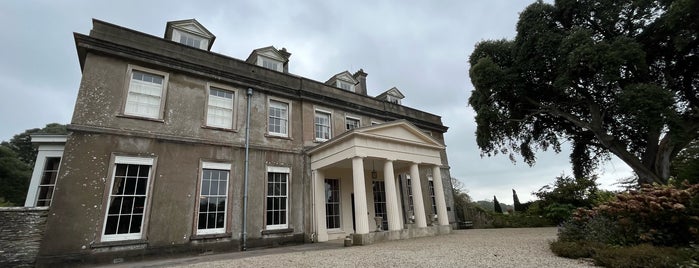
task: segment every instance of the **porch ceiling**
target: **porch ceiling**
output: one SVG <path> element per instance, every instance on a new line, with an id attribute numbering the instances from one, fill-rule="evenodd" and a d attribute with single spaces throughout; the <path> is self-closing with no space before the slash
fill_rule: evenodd
<path id="1" fill-rule="evenodd" d="M 342 167 L 347 164 L 345 160 L 355 157 L 386 159 L 403 162 L 412 162 L 420 164 L 428 164 L 441 165 L 441 152 L 445 147 L 410 123 L 404 120 L 399 120 L 391 122 L 352 130 L 323 143 L 309 150 L 312 170 L 328 167 Z"/>

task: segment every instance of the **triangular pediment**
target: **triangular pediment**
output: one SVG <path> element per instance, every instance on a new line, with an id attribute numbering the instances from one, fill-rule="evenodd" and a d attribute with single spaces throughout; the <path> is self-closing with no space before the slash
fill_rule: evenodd
<path id="1" fill-rule="evenodd" d="M 335 85 L 335 81 L 339 80 L 342 81 L 355 85 L 359 82 L 358 81 L 352 74 L 347 71 L 343 71 L 343 72 L 337 74 L 332 77 L 327 81 L 326 80 L 326 84 L 332 85 L 334 86 Z"/>
<path id="2" fill-rule="evenodd" d="M 443 145 L 438 142 L 433 138 L 427 135 L 421 130 L 405 120 L 398 120 L 391 122 L 372 126 L 359 129 L 355 132 L 376 137 L 403 142 L 407 142 L 417 144 L 421 144 L 426 146 L 443 147 Z"/>
<path id="3" fill-rule="evenodd" d="M 272 46 L 267 46 L 269 47 L 265 47 L 253 50 L 253 51 L 248 58 L 248 60 L 256 60 L 257 55 L 258 56 L 263 56 L 283 63 L 288 61 L 288 58 L 285 58 L 279 50 Z"/>
<path id="4" fill-rule="evenodd" d="M 177 38 L 177 33 L 173 33 L 174 31 L 181 32 L 197 36 L 205 40 L 205 45 L 207 50 L 210 50 L 213 43 L 216 37 L 207 29 L 195 19 L 189 19 L 185 20 L 172 21 L 166 23 L 166 28 L 164 38 L 171 41 L 173 37 Z M 179 40 L 172 40 L 175 41 Z"/>

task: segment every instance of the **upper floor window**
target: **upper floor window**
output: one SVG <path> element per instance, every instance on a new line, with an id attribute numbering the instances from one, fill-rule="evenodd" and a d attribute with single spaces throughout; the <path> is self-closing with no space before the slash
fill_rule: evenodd
<path id="1" fill-rule="evenodd" d="M 387 96 L 387 101 L 393 103 L 397 104 L 401 104 L 401 99 L 390 95 Z"/>
<path id="2" fill-rule="evenodd" d="M 208 44 L 209 40 L 197 35 L 191 34 L 187 32 L 175 29 L 173 31 L 172 40 L 188 46 L 196 48 L 205 50 L 208 48 Z"/>
<path id="3" fill-rule="evenodd" d="M 359 128 L 360 126 L 360 120 L 356 118 L 350 117 L 346 117 L 346 130 L 351 130 L 355 128 Z"/>
<path id="4" fill-rule="evenodd" d="M 269 111 L 268 134 L 272 135 L 288 137 L 289 104 L 284 102 L 273 100 L 269 100 Z"/>
<path id="5" fill-rule="evenodd" d="M 315 114 L 315 139 L 319 141 L 323 141 L 327 140 L 331 138 L 331 114 L 326 112 L 316 111 Z"/>
<path id="6" fill-rule="evenodd" d="M 131 69 L 130 72 L 130 79 L 124 114 L 155 119 L 161 119 L 161 108 L 163 101 L 164 91 L 167 80 L 167 75 L 157 72 L 152 72 L 143 70 Z"/>
<path id="7" fill-rule="evenodd" d="M 207 119 L 206 124 L 209 126 L 229 129 L 233 129 L 234 109 L 235 92 L 211 86 L 209 86 L 209 92 L 207 110 Z"/>

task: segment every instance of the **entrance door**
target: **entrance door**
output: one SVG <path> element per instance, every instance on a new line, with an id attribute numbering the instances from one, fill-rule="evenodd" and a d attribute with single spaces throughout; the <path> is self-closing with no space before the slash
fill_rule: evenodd
<path id="1" fill-rule="evenodd" d="M 386 231 L 388 228 L 386 206 L 385 185 L 383 181 L 372 181 L 373 187 L 374 205 L 375 217 L 382 217 L 381 230 Z M 373 219 L 370 219 L 370 222 L 372 222 Z"/>
<path id="2" fill-rule="evenodd" d="M 352 216 L 353 228 L 353 232 L 356 233 L 356 224 L 355 211 L 354 194 L 353 192 L 351 195 L 351 208 Z"/>

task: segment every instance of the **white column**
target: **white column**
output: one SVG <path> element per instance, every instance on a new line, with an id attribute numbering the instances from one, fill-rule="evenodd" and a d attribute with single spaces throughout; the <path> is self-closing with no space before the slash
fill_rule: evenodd
<path id="1" fill-rule="evenodd" d="M 319 169 L 315 171 L 315 188 L 316 222 L 317 226 L 316 230 L 317 238 L 318 242 L 323 242 L 328 241 L 328 235 L 326 225 L 326 196 L 325 181 L 324 183 L 325 176 L 322 170 Z"/>
<path id="2" fill-rule="evenodd" d="M 418 228 L 422 228 L 427 227 L 426 220 L 423 198 L 422 193 L 421 182 L 417 163 L 412 163 L 410 167 L 411 186 L 413 197 L 413 205 L 415 217 L 415 221 Z"/>
<path id="3" fill-rule="evenodd" d="M 354 157 L 352 160 L 353 184 L 354 196 L 355 216 L 356 234 L 368 234 L 369 232 L 368 212 L 367 207 L 365 183 L 363 161 L 363 157 Z"/>
<path id="4" fill-rule="evenodd" d="M 441 176 L 441 170 L 439 166 L 435 165 L 432 169 L 434 189 L 435 193 L 436 205 L 439 225 L 449 225 L 449 222 L 446 207 L 442 177 Z"/>
<path id="5" fill-rule="evenodd" d="M 393 160 L 386 160 L 384 164 L 384 178 L 386 201 L 386 205 L 388 226 L 388 230 L 394 231 L 402 229 L 400 220 L 397 194 L 396 190 L 395 177 L 393 167 Z"/>

